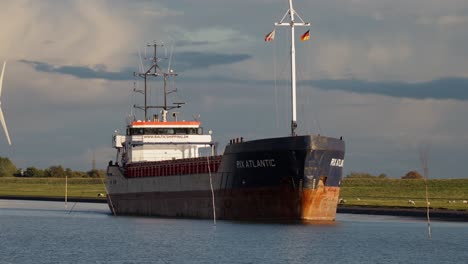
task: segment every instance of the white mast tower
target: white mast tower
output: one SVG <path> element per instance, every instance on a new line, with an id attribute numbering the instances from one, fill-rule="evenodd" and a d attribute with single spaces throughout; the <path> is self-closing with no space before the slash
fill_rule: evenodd
<path id="1" fill-rule="evenodd" d="M 310 23 L 304 22 L 297 12 L 294 10 L 292 0 L 289 0 L 289 9 L 278 23 L 275 23 L 275 26 L 291 26 L 291 90 L 292 110 L 291 131 L 291 135 L 296 136 L 297 121 L 296 106 L 296 73 L 295 50 L 295 26 L 310 26 Z M 289 12 L 290 22 L 285 22 L 286 17 Z M 295 14 L 301 22 L 294 22 Z"/>

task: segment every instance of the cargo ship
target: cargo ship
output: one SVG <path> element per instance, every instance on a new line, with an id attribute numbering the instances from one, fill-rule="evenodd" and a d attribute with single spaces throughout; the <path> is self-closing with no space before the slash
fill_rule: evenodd
<path id="1" fill-rule="evenodd" d="M 151 66 L 146 71 L 136 74 L 144 79 L 144 106 L 134 106 L 144 111 L 144 120 L 132 120 L 128 123 L 124 134 L 116 130 L 113 136 L 113 147 L 117 150 L 116 161 L 109 161 L 106 178 L 106 189 L 109 208 L 114 215 L 130 215 L 181 218 L 209 218 L 230 220 L 265 221 L 306 221 L 315 220 L 334 221 L 338 203 L 345 151 L 345 144 L 342 138 L 334 138 L 316 134 L 297 135 L 294 27 L 299 26 L 309 26 L 297 14 L 293 7 L 292 0 L 289 0 L 289 8 L 282 20 L 274 25 L 290 27 L 291 35 L 291 134 L 284 137 L 248 140 L 241 137 L 228 141 L 222 155 L 218 155 L 211 131 L 205 132 L 199 120 L 188 121 L 179 119 L 178 113 L 174 110 L 182 107 L 183 103 L 168 104 L 167 96 L 170 92 L 167 88 L 168 80 L 178 75 L 171 69 L 162 72 L 156 53 L 159 44 L 152 44 L 154 55 Z M 164 93 L 164 103 L 159 106 L 149 105 L 147 81 L 149 77 L 159 78 L 163 81 Z M 274 30 L 264 40 L 271 40 L 274 35 Z M 295 22 L 295 16 L 299 17 L 301 22 Z"/>

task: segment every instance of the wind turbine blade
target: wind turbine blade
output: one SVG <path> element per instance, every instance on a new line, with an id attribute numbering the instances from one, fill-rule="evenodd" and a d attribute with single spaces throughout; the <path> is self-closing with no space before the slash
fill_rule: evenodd
<path id="1" fill-rule="evenodd" d="M 11 142 L 8 131 L 5 121 L 3 113 L 1 107 L 0 110 L 0 122 L 1 122 L 7 138 L 9 145 L 11 145 Z"/>
<path id="2" fill-rule="evenodd" d="M 4 73 L 6 66 L 6 62 L 5 60 L 3 66 L 2 71 L 0 77 L 0 96 L 1 96 L 3 81 Z"/>

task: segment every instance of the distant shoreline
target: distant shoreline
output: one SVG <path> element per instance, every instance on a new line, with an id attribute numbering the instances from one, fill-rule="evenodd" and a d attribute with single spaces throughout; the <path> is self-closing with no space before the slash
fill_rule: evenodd
<path id="1" fill-rule="evenodd" d="M 357 214 L 374 215 L 381 215 L 398 216 L 420 218 L 426 219 L 426 208 L 394 207 L 363 206 L 342 205 L 338 205 L 337 213 Z M 461 221 L 463 222 L 468 221 L 468 210 L 431 209 L 430 210 L 430 218 L 435 220 L 454 221 Z M 65 197 L 26 196 L 16 196 L 2 195 L 0 199 L 7 200 L 17 200 L 40 201 L 50 201 L 63 202 Z M 67 202 L 93 203 L 107 203 L 107 198 L 68 197 Z"/>

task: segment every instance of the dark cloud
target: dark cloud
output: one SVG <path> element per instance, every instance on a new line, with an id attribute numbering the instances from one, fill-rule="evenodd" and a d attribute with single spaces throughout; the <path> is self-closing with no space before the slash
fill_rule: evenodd
<path id="1" fill-rule="evenodd" d="M 468 78 L 453 78 L 443 78 L 425 82 L 410 83 L 401 81 L 385 82 L 376 82 L 354 79 L 328 80 L 330 79 L 303 81 L 305 83 L 323 90 L 338 90 L 348 92 L 363 94 L 374 94 L 402 98 L 425 99 L 439 99 L 468 100 Z M 80 66 L 55 66 L 44 62 L 21 60 L 21 62 L 31 65 L 38 71 L 43 72 L 50 72 L 74 76 L 78 78 L 86 79 L 128 80 L 133 79 L 134 68 L 125 68 L 121 71 L 117 72 L 111 72 L 107 71 L 105 65 L 96 65 L 92 67 Z M 251 58 L 253 56 L 246 54 L 228 54 L 193 52 L 183 52 L 174 54 L 173 67 L 177 72 L 187 71 L 191 69 L 202 69 L 221 65 L 225 65 L 243 61 Z M 223 77 L 217 78 L 212 76 L 210 77 L 196 77 L 205 81 L 224 81 L 234 83 L 246 83 L 268 84 L 270 81 L 240 80 Z"/>
<path id="2" fill-rule="evenodd" d="M 393 82 L 373 82 L 362 80 L 351 79 L 343 80 L 320 80 L 306 81 L 310 84 L 315 87 L 325 90 L 338 90 L 362 94 L 375 94 L 402 98 L 425 99 L 443 99 L 468 100 L 468 78 L 443 78 L 425 82 L 410 83 L 397 81 Z"/>
<path id="3" fill-rule="evenodd" d="M 95 65 L 94 67 L 82 66 L 56 66 L 43 62 L 24 60 L 20 60 L 20 62 L 33 66 L 36 71 L 56 73 L 74 76 L 83 79 L 96 79 L 119 80 L 128 80 L 133 78 L 133 73 L 135 68 L 128 67 L 118 72 L 109 72 L 104 65 Z M 225 65 L 243 61 L 251 58 L 252 56 L 245 54 L 224 54 L 214 53 L 192 52 L 183 52 L 174 54 L 173 67 L 177 72 L 187 71 L 191 69 L 201 69 L 214 66 Z"/>
<path id="4" fill-rule="evenodd" d="M 106 71 L 102 65 L 98 65 L 94 68 L 83 66 L 56 66 L 43 62 L 32 61 L 24 60 L 19 61 L 33 66 L 36 71 L 56 73 L 74 76 L 78 78 L 85 79 L 96 79 L 119 80 L 127 80 L 133 77 L 133 70 L 129 68 L 124 69 L 123 71 L 117 72 L 110 72 Z"/>
<path id="5" fill-rule="evenodd" d="M 177 71 L 186 71 L 190 69 L 201 69 L 221 65 L 225 65 L 240 62 L 252 58 L 252 56 L 247 54 L 226 54 L 214 53 L 192 52 L 182 52 L 180 53 L 175 53 L 173 61 L 174 69 Z"/>

